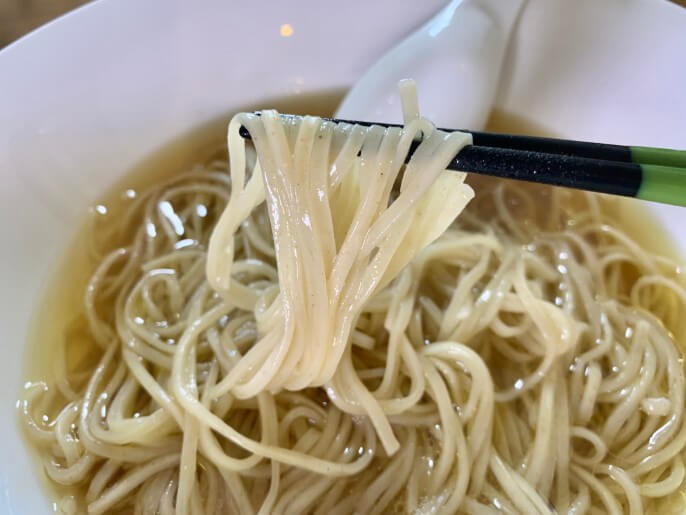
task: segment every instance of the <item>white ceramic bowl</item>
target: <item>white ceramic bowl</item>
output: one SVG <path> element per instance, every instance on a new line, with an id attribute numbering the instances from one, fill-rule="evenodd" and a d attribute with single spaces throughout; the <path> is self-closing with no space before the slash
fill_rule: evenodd
<path id="1" fill-rule="evenodd" d="M 0 326 L 4 349 L 0 367 L 0 404 L 5 422 L 0 426 L 0 513 L 49 513 L 50 505 L 16 427 L 14 403 L 22 378 L 22 358 L 34 307 L 66 243 L 89 203 L 136 164 L 177 136 L 231 111 L 270 98 L 348 87 L 378 56 L 440 8 L 442 0 L 407 1 L 385 0 L 328 3 L 315 0 L 285 2 L 208 0 L 193 3 L 182 0 L 100 0 L 61 18 L 0 51 L 0 236 L 2 251 L 0 274 Z M 562 137 L 686 148 L 686 11 L 662 0 L 529 0 L 511 40 L 497 106 L 549 128 Z M 680 239 L 685 211 L 656 205 L 655 212 L 684 251 L 686 243 Z M 280 35 L 284 23 L 293 27 L 290 37 Z"/>

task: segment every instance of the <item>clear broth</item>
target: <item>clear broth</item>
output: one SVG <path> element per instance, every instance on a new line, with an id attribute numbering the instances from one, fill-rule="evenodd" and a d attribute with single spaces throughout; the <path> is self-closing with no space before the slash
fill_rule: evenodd
<path id="1" fill-rule="evenodd" d="M 157 181 L 186 170 L 195 163 L 205 161 L 213 155 L 225 155 L 226 127 L 231 115 L 220 117 L 170 143 L 134 168 L 119 181 L 90 209 L 66 249 L 48 284 L 35 313 L 24 359 L 24 377 L 26 381 L 54 381 L 53 365 L 54 350 L 60 340 L 66 337 L 72 323 L 81 313 L 85 287 L 96 265 L 87 251 L 91 234 L 87 227 L 94 217 L 117 217 L 126 209 L 135 193 L 144 190 Z M 656 253 L 673 257 L 677 256 L 676 248 L 645 204 L 634 199 L 619 199 L 600 196 L 602 209 L 612 214 L 617 224 L 641 244 Z M 258 106 L 249 106 L 242 110 L 248 111 L 271 106 L 282 112 L 331 116 L 342 98 L 344 91 L 330 91 L 315 95 L 298 96 L 263 102 Z M 552 130 L 532 123 L 521 117 L 501 111 L 494 111 L 487 125 L 487 131 L 546 136 L 554 134 Z M 52 499 L 54 511 L 58 511 L 59 500 L 81 492 L 65 487 L 60 487 L 48 479 L 40 462 L 36 459 L 37 467 Z M 475 182 L 478 196 L 478 182 L 498 180 L 472 177 L 469 182 Z M 27 442 L 28 449 L 37 457 L 32 445 Z"/>

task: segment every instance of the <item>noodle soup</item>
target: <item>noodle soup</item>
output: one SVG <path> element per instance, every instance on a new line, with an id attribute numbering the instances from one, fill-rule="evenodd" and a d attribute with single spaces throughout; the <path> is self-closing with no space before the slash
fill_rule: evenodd
<path id="1" fill-rule="evenodd" d="M 206 283 L 205 266 L 210 237 L 231 193 L 221 127 L 214 127 L 195 140 L 187 167 L 169 157 L 129 178 L 91 212 L 39 311 L 27 380 L 21 418 L 49 476 L 63 511 L 166 513 L 185 509 L 192 513 L 256 512 L 268 501 L 271 511 L 289 513 L 408 512 L 456 511 L 489 513 L 488 509 L 536 512 L 555 510 L 650 511 L 681 501 L 684 386 L 681 346 L 686 335 L 682 317 L 683 281 L 677 264 L 644 250 L 666 251 L 647 218 L 640 228 L 623 213 L 643 213 L 641 205 L 569 190 L 469 176 L 476 195 L 446 232 L 421 251 L 362 307 L 350 335 L 349 360 L 351 375 L 378 403 L 399 446 L 393 449 L 360 408 L 361 401 L 332 384 L 266 389 L 252 396 L 229 390 L 210 400 L 210 395 L 271 326 L 278 281 L 269 214 L 263 205 L 251 210 L 232 237 L 236 259 L 232 277 L 259 294 L 255 311 L 241 305 L 226 307 Z M 180 389 L 194 386 L 198 404 L 236 434 L 231 438 L 176 404 Z M 183 366 L 188 386 L 172 386 L 174 352 L 190 338 L 194 324 L 200 326 Z M 507 115 L 493 118 L 490 129 L 515 132 Z M 540 132 L 517 121 L 526 132 Z"/>

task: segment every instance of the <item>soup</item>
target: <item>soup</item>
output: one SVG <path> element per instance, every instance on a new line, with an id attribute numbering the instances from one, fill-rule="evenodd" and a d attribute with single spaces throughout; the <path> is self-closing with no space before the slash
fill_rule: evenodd
<path id="1" fill-rule="evenodd" d="M 287 177 L 279 187 L 279 163 L 289 159 L 272 148 L 257 150 L 264 168 L 267 202 L 248 188 L 256 173 L 249 147 L 245 158 L 252 177 L 229 176 L 224 146 L 193 152 L 193 164 L 175 173 L 139 173 L 92 210 L 41 309 L 20 417 L 66 512 L 117 513 L 387 513 L 596 512 L 653 511 L 680 503 L 686 428 L 683 419 L 683 282 L 678 264 L 650 252 L 636 242 L 658 249 L 651 230 L 641 239 L 624 223 L 625 203 L 594 194 L 471 176 L 474 199 L 457 174 L 444 175 L 430 152 L 407 181 L 421 191 L 390 178 L 364 177 L 356 152 L 378 174 L 393 170 L 390 157 L 378 158 L 385 140 L 390 153 L 412 135 L 364 132 L 338 178 L 299 187 L 315 200 L 303 207 L 300 196 L 282 200 L 297 180 Z M 301 126 L 285 128 L 283 141 L 296 160 L 298 140 L 311 145 L 307 165 L 318 174 L 315 158 L 329 166 L 354 136 L 311 119 L 312 129 L 302 137 Z M 316 198 L 333 211 L 328 230 L 321 230 Z M 322 263 L 324 281 L 339 286 L 323 292 L 314 270 Z M 336 269 L 350 259 L 349 274 L 336 284 Z M 233 212 L 226 223 L 226 204 L 239 183 Z M 302 213 L 291 232 L 272 232 Z M 491 123 L 496 130 L 511 122 L 502 114 Z M 338 293 L 350 290 L 350 303 L 341 308 Z M 420 170 L 436 174 L 423 185 Z M 402 206 L 400 217 L 391 218 L 393 204 Z M 245 118 L 258 131 L 266 122 Z M 355 237 L 355 229 L 366 224 L 364 237 Z M 288 328 L 288 313 L 301 313 Z M 442 222 L 448 230 L 429 235 Z M 220 218 L 227 227 L 215 236 Z"/>

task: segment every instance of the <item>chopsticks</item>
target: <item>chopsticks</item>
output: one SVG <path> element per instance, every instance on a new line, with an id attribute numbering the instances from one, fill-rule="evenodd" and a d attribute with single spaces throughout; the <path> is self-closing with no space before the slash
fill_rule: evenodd
<path id="1" fill-rule="evenodd" d="M 473 138 L 473 144 L 462 149 L 448 165 L 448 169 L 493 176 L 631 197 L 669 204 L 686 206 L 686 151 L 670 149 L 639 146 L 628 146 L 549 138 L 481 132 L 458 129 L 439 129 L 446 132 L 460 131 L 470 133 Z M 401 125 L 336 119 L 324 119 L 331 122 L 354 124 L 366 126 L 401 127 Z M 239 133 L 246 138 L 250 138 L 250 133 L 242 126 Z M 410 156 L 417 146 L 418 142 L 410 148 Z M 296 117 L 284 113 L 284 117 Z"/>

